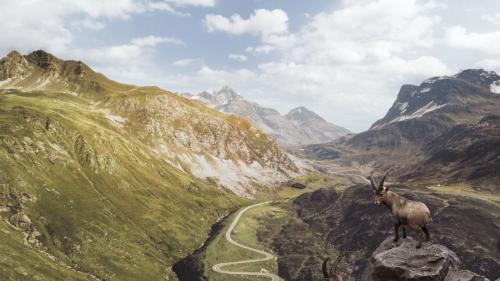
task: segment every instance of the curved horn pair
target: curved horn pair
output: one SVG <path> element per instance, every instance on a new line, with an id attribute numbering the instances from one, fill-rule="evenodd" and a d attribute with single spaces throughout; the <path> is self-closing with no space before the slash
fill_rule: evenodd
<path id="1" fill-rule="evenodd" d="M 388 174 L 388 172 L 385 173 L 378 185 L 378 187 L 375 183 L 373 177 L 373 171 L 372 171 L 369 177 L 370 182 L 373 190 L 377 192 L 381 191 L 383 190 L 383 186 L 386 178 Z"/>

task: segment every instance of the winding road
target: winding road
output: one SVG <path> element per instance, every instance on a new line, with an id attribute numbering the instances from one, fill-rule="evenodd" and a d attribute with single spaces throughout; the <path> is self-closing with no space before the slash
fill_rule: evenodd
<path id="1" fill-rule="evenodd" d="M 241 210 L 237 215 L 226 232 L 225 237 L 228 242 L 241 248 L 263 255 L 263 257 L 255 259 L 244 260 L 233 262 L 220 263 L 212 266 L 212 270 L 219 273 L 225 274 L 245 276 L 254 276 L 265 277 L 269 278 L 273 281 L 283 281 L 284 279 L 275 274 L 271 273 L 264 269 L 259 272 L 233 271 L 223 270 L 222 268 L 227 266 L 234 265 L 255 263 L 262 262 L 278 258 L 267 252 L 252 248 L 235 241 L 232 239 L 231 234 L 241 218 L 244 214 L 248 210 L 262 205 L 271 203 L 273 201 L 268 201 L 248 206 Z M 341 176 L 345 176 L 356 177 L 368 183 L 369 183 L 369 180 L 359 174 L 353 173 L 358 171 L 353 169 L 351 170 L 347 170 L 335 172 L 329 172 L 332 174 Z"/>
<path id="2" fill-rule="evenodd" d="M 270 278 L 273 281 L 282 281 L 284 280 L 277 275 L 269 272 L 262 268 L 260 272 L 231 271 L 223 270 L 222 268 L 230 265 L 247 264 L 267 261 L 268 260 L 277 259 L 277 257 L 267 252 L 256 249 L 250 247 L 237 242 L 232 239 L 231 234 L 244 213 L 250 209 L 266 204 L 271 203 L 271 201 L 267 201 L 249 206 L 241 210 L 237 215 L 226 232 L 225 235 L 226 240 L 232 244 L 250 251 L 263 255 L 265 257 L 254 259 L 244 260 L 233 262 L 220 263 L 213 266 L 212 269 L 216 272 L 224 274 L 236 275 L 247 276 L 257 276 Z"/>

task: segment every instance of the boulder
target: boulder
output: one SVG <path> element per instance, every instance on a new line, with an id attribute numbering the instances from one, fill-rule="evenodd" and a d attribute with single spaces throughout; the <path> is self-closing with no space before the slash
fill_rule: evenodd
<path id="1" fill-rule="evenodd" d="M 455 270 L 457 271 L 453 271 L 448 274 L 444 281 L 487 281 L 490 280 L 482 276 L 472 272 L 468 270 Z"/>
<path id="2" fill-rule="evenodd" d="M 302 179 L 293 179 L 288 182 L 288 186 L 293 187 L 291 188 L 301 189 L 305 189 L 306 187 L 306 181 Z"/>
<path id="3" fill-rule="evenodd" d="M 417 241 L 410 237 L 400 240 L 397 244 L 392 241 L 393 237 L 387 237 L 374 252 L 370 260 L 369 265 L 365 274 L 365 280 L 372 281 L 485 281 L 489 279 L 466 270 L 459 270 L 460 261 L 457 255 L 453 251 L 442 245 L 425 242 L 420 250 L 416 248 Z"/>
<path id="4" fill-rule="evenodd" d="M 305 184 L 298 182 L 294 182 L 296 183 L 292 183 L 291 187 L 298 189 L 305 189 L 306 185 L 305 187 Z"/>

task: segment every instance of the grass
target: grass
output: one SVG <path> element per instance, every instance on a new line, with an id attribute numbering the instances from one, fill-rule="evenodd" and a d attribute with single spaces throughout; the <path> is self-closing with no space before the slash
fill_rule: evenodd
<path id="1" fill-rule="evenodd" d="M 217 273 L 211 270 L 211 266 L 218 263 L 259 258 L 263 256 L 241 248 L 229 243 L 225 238 L 225 234 L 229 225 L 233 220 L 236 215 L 235 213 L 232 217 L 228 218 L 225 227 L 207 248 L 204 255 L 205 270 L 205 274 L 209 280 L 219 281 L 234 280 L 266 280 L 270 278 L 252 277 L 247 277 L 241 278 L 231 275 Z M 248 210 L 240 220 L 233 232 L 232 237 L 235 241 L 251 247 L 269 252 L 269 246 L 264 242 L 259 240 L 258 233 L 264 226 L 262 223 L 265 217 L 278 221 L 287 216 L 284 210 L 277 205 L 273 204 L 267 204 Z M 270 272 L 277 273 L 277 264 L 275 259 L 263 262 L 239 265 L 228 266 L 224 268 L 225 270 L 238 271 L 252 271 L 257 272 L 264 268 Z M 277 223 L 275 230 L 279 230 Z"/>
<path id="2" fill-rule="evenodd" d="M 312 172 L 305 175 L 298 177 L 286 184 L 282 185 L 279 189 L 274 192 L 269 192 L 265 193 L 257 194 L 256 199 L 259 201 L 268 201 L 268 200 L 284 202 L 290 199 L 295 198 L 305 193 L 311 192 L 319 188 L 332 187 L 341 192 L 344 188 L 352 183 L 352 180 L 349 178 L 338 176 L 332 175 L 332 176 L 324 174 L 317 172 Z M 291 187 L 291 183 L 297 181 L 305 183 L 305 189 L 300 189 Z"/>
<path id="3" fill-rule="evenodd" d="M 182 155 L 212 155 L 229 160 L 242 161 L 249 165 L 256 161 L 273 172 L 281 170 L 297 171 L 296 166 L 271 138 L 250 125 L 248 121 L 235 116 L 229 116 L 200 104 L 156 87 L 138 87 L 115 82 L 92 70 L 81 62 L 60 60 L 42 52 L 36 52 L 26 58 L 34 64 L 41 59 L 50 62 L 51 68 L 41 68 L 32 64 L 31 74 L 16 83 L 16 87 L 27 89 L 39 88 L 40 81 L 44 82 L 44 91 L 0 90 L 0 208 L 8 211 L 0 213 L 1 219 L 6 220 L 18 215 L 12 206 L 22 204 L 22 212 L 30 218 L 33 226 L 41 233 L 39 239 L 40 246 L 26 246 L 33 254 L 21 259 L 25 264 L 52 264 L 53 272 L 41 275 L 44 280 L 69 280 L 89 277 L 79 272 L 90 273 L 103 280 L 176 280 L 170 268 L 173 263 L 192 252 L 206 239 L 206 235 L 212 224 L 230 210 L 249 202 L 219 187 L 213 181 L 198 179 L 189 174 L 189 162 L 178 161 Z M 13 254 L 2 257 L 0 265 L 0 280 L 17 279 L 11 275 L 18 263 L 15 257 L 25 248 L 11 247 L 5 250 Z M 28 229 L 3 232 L 12 245 L 19 242 L 18 236 Z M 254 184 L 257 191 L 266 190 L 263 182 Z M 77 271 L 59 269 L 58 264 L 66 264 Z M 49 252 L 58 262 L 41 255 L 42 251 Z M 172 166 L 179 162 L 184 168 Z M 29 200 L 20 200 L 27 195 Z"/>
<path id="4" fill-rule="evenodd" d="M 280 233 L 286 225 L 290 223 L 294 224 L 299 222 L 291 208 L 288 205 L 289 200 L 298 196 L 304 193 L 311 192 L 318 188 L 328 186 L 341 189 L 344 185 L 349 180 L 341 177 L 332 177 L 317 173 L 311 173 L 295 180 L 306 182 L 306 188 L 302 189 L 298 189 L 285 185 L 275 193 L 259 194 L 257 201 L 273 200 L 277 202 L 253 208 L 247 211 L 233 231 L 232 238 L 236 241 L 254 248 L 269 252 L 273 248 L 272 243 L 276 237 L 280 237 Z M 258 258 L 262 256 L 229 243 L 225 238 L 225 234 L 230 224 L 236 215 L 236 213 L 227 219 L 223 229 L 215 239 L 207 247 L 202 257 L 205 270 L 205 275 L 209 280 L 220 281 L 259 280 L 267 280 L 270 278 L 252 277 L 241 277 L 230 275 L 217 273 L 211 270 L 212 266 L 219 263 Z M 227 266 L 223 269 L 234 271 L 251 271 L 258 272 L 263 268 L 273 273 L 277 273 L 277 264 L 276 260 L 272 260 L 264 262 L 240 265 Z"/>
<path id="5" fill-rule="evenodd" d="M 21 233 L 14 229 L 9 227 L 6 223 L 0 223 L 0 249 L 1 254 L 0 259 L 0 272 L 1 280 L 31 281 L 34 280 L 88 280 L 88 276 L 84 274 L 76 272 L 64 266 L 54 262 L 32 247 L 23 244 L 24 237 Z"/>
<path id="6" fill-rule="evenodd" d="M 455 184 L 457 185 L 443 186 L 439 186 L 435 185 L 433 186 L 429 186 L 428 189 L 440 193 L 448 194 L 462 196 L 479 199 L 493 203 L 500 207 L 500 195 L 489 192 L 483 191 L 479 191 L 466 184 Z"/>
<path id="7" fill-rule="evenodd" d="M 208 182 L 199 180 L 168 165 L 146 145 L 127 132 L 118 130 L 90 109 L 86 101 L 69 95 L 53 93 L 23 93 L 14 91 L 0 93 L 0 199 L 0 205 L 9 204 L 8 194 L 29 194 L 32 200 L 23 203 L 25 211 L 42 235 L 41 241 L 45 250 L 62 262 L 82 272 L 88 272 L 104 280 L 158 280 L 173 276 L 169 268 L 174 262 L 199 246 L 206 238 L 206 233 L 215 220 L 230 209 L 244 201 Z M 62 269 L 47 257 L 40 254 L 40 249 L 20 245 L 20 231 L 0 232 L 9 245 L 2 244 L 7 255 L 2 257 L 0 265 L 0 280 L 18 280 L 14 271 L 22 260 L 25 269 L 31 264 L 41 264 L 37 270 L 26 270 L 28 278 L 35 278 L 37 271 L 43 280 L 70 280 L 87 279 L 85 275 Z M 9 212 L 0 214 L 6 220 L 10 216 Z M 26 247 L 31 250 L 25 255 Z M 6 223 L 0 222 L 5 229 Z"/>

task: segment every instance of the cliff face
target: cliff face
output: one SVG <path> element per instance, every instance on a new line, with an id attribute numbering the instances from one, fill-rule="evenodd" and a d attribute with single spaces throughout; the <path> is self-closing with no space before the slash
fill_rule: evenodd
<path id="1" fill-rule="evenodd" d="M 461 263 L 459 257 L 452 251 L 443 245 L 428 243 L 424 243 L 423 247 L 419 249 L 415 248 L 417 242 L 410 237 L 403 239 L 396 246 L 392 241 L 393 237 L 387 237 L 374 252 L 371 257 L 363 280 L 366 281 L 490 281 L 486 277 L 479 275 L 467 270 L 460 269 Z"/>
<path id="2" fill-rule="evenodd" d="M 493 72 L 489 72 L 479 69 L 469 69 L 452 76 L 435 77 L 424 81 L 419 85 L 406 85 L 402 86 L 394 103 L 383 118 L 375 122 L 369 130 L 355 135 L 348 135 L 330 143 L 305 146 L 296 153 L 315 160 L 330 160 L 333 165 L 339 165 L 370 170 L 392 170 L 391 174 L 403 180 L 424 181 L 431 183 L 466 183 L 492 191 L 499 191 L 499 173 L 494 172 L 500 164 L 498 155 L 499 135 L 499 125 L 500 97 L 499 92 L 500 76 Z"/>

